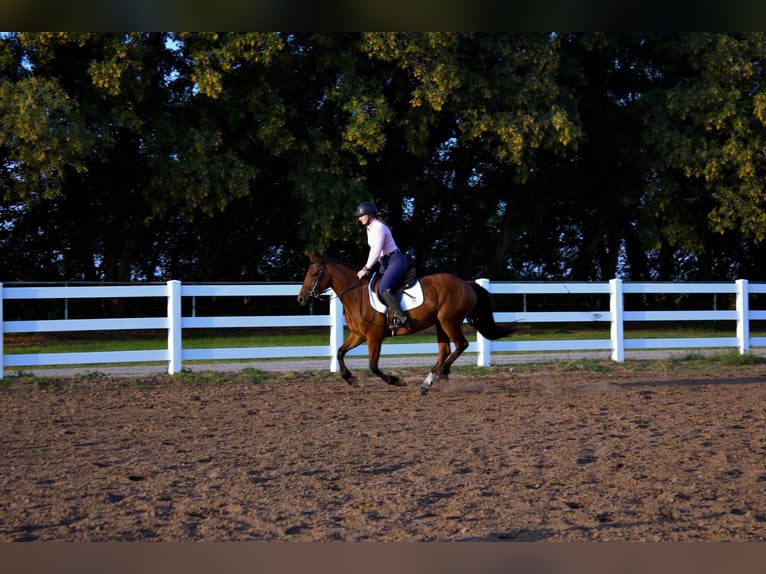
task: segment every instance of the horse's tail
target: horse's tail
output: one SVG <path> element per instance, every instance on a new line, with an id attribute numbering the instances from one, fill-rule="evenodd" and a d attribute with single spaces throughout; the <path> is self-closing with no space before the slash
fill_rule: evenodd
<path id="1" fill-rule="evenodd" d="M 477 303 L 471 312 L 468 317 L 471 323 L 474 325 L 481 335 L 488 339 L 493 340 L 507 336 L 515 332 L 517 329 L 514 325 L 506 326 L 500 326 L 495 322 L 493 314 L 493 305 L 491 295 L 486 289 L 474 282 L 469 282 L 477 296 Z"/>

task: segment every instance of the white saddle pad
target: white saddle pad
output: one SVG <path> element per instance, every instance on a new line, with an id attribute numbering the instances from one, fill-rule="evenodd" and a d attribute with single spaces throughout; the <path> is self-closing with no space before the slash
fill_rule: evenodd
<path id="1" fill-rule="evenodd" d="M 419 280 L 416 280 L 415 284 L 411 287 L 402 291 L 399 295 L 399 303 L 403 311 L 413 309 L 423 304 L 424 298 L 423 291 Z M 372 289 L 374 281 L 371 280 L 368 284 L 368 291 L 371 304 L 373 308 L 382 313 L 387 311 L 386 305 L 380 301 L 377 295 Z"/>

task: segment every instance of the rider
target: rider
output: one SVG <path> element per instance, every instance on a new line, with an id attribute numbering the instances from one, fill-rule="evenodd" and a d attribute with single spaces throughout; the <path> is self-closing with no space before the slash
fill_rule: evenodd
<path id="1" fill-rule="evenodd" d="M 363 201 L 356 207 L 356 214 L 359 221 L 366 229 L 368 241 L 370 248 L 368 259 L 364 267 L 356 273 L 360 280 L 367 275 L 376 262 L 380 262 L 381 279 L 378 288 L 378 293 L 382 300 L 393 312 L 395 320 L 398 324 L 395 328 L 404 327 L 409 329 L 410 325 L 409 319 L 403 312 L 392 290 L 400 281 L 407 269 L 408 262 L 403 253 L 399 250 L 387 225 L 378 216 L 377 208 L 372 201 Z"/>

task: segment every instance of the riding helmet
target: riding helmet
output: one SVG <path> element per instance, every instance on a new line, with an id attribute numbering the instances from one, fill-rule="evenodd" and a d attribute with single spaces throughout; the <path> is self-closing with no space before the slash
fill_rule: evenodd
<path id="1" fill-rule="evenodd" d="M 363 201 L 359 203 L 356 209 L 356 216 L 359 217 L 363 215 L 370 215 L 377 216 L 377 209 L 375 205 L 372 201 Z"/>

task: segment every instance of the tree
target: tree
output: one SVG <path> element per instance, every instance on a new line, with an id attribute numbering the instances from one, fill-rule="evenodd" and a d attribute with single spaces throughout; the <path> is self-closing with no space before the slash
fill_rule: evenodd
<path id="1" fill-rule="evenodd" d="M 362 260 L 367 247 L 353 212 L 358 200 L 374 199 L 421 272 L 452 271 L 467 278 L 605 280 L 617 275 L 634 279 L 713 279 L 760 272 L 766 223 L 761 180 L 764 168 L 763 34 L 615 33 L 250 33 L 15 33 L 0 35 L 0 217 L 0 266 L 4 279 L 129 280 L 133 279 L 238 280 L 297 280 L 304 270 L 306 251 L 325 250 L 350 260 Z"/>
<path id="2" fill-rule="evenodd" d="M 534 172 L 541 151 L 563 155 L 575 145 L 581 133 L 569 99 L 559 89 L 557 81 L 559 36 L 544 34 L 400 34 L 365 34 L 362 48 L 374 58 L 388 64 L 385 94 L 388 105 L 386 140 L 378 161 L 368 161 L 367 179 L 385 192 L 385 203 L 404 216 L 394 223 L 412 225 L 412 233 L 402 235 L 426 269 L 455 270 L 466 276 L 489 272 L 507 273 L 504 259 L 514 241 L 512 233 L 524 225 L 508 225 L 517 215 L 521 191 Z"/>
<path id="3" fill-rule="evenodd" d="M 169 44 L 169 34 L 129 34 L 21 33 L 4 36 L 4 72 L 0 90 L 0 146 L 6 152 L 2 178 L 5 205 L 18 205 L 21 219 L 35 212 L 35 205 L 70 218 L 73 236 L 84 233 L 89 239 L 73 257 L 92 262 L 69 279 L 129 280 L 152 243 L 147 231 L 169 214 L 179 212 L 190 218 L 197 212 L 209 214 L 220 210 L 231 200 L 248 194 L 252 169 L 222 145 L 217 126 L 189 103 L 193 88 L 190 77 L 180 74 L 186 63 Z M 60 212 L 50 209 L 54 203 L 62 207 Z"/>
<path id="4" fill-rule="evenodd" d="M 763 251 L 761 245 L 766 235 L 766 198 L 763 181 L 766 166 L 764 155 L 766 97 L 763 92 L 766 35 L 759 33 L 733 34 L 685 33 L 663 38 L 656 48 L 663 63 L 657 89 L 647 96 L 653 102 L 647 117 L 646 142 L 653 152 L 650 179 L 645 198 L 645 209 L 651 212 L 669 245 L 687 252 L 695 259 L 696 276 L 707 279 L 729 275 L 739 267 L 732 262 L 740 258 L 745 267 L 754 270 L 753 279 L 764 275 L 748 259 L 753 256 L 762 261 Z"/>

